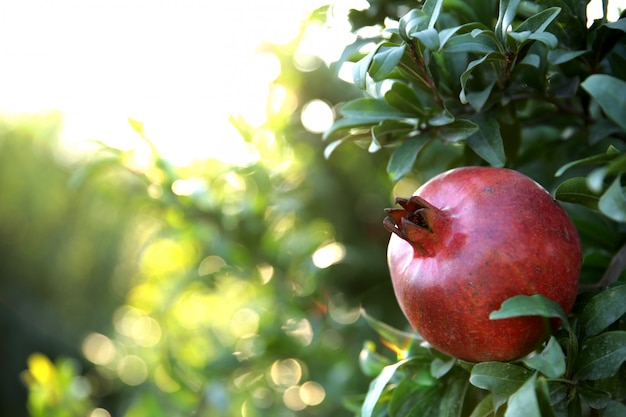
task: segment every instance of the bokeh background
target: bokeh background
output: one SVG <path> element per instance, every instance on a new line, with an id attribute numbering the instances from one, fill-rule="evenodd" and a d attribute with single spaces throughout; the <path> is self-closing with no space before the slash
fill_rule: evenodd
<path id="1" fill-rule="evenodd" d="M 380 342 L 360 314 L 362 307 L 373 317 L 402 329 L 407 326 L 395 302 L 384 259 L 388 234 L 382 226 L 383 208 L 391 206 L 394 195 L 406 195 L 444 167 L 438 156 L 449 150 L 432 147 L 419 170 L 394 185 L 385 172 L 388 153 L 371 154 L 355 145 L 341 146 L 327 159 L 321 134 L 333 122 L 338 105 L 365 93 L 352 86 L 350 64 L 336 65 L 346 46 L 377 29 L 386 16 L 402 16 L 414 2 L 398 0 L 201 1 L 14 1 L 0 0 L 0 415 L 13 417 L 208 416 L 351 416 L 350 398 L 366 392 L 371 378 L 358 366 L 361 348 Z M 359 14 L 361 33 L 351 32 L 349 9 L 364 10 Z"/>
<path id="2" fill-rule="evenodd" d="M 236 416 L 349 415 L 343 398 L 365 392 L 369 381 L 358 368 L 359 351 L 373 333 L 358 315 L 362 305 L 370 304 L 373 315 L 403 324 L 393 300 L 385 264 L 386 231 L 381 227 L 382 209 L 390 204 L 392 185 L 384 171 L 385 158 L 347 147 L 326 160 L 321 133 L 333 121 L 333 106 L 359 94 L 332 63 L 355 38 L 346 17 L 350 7 L 364 8 L 367 2 L 338 2 L 329 8 L 322 2 L 95 1 L 5 2 L 0 2 L 0 297 L 0 416 Z"/>

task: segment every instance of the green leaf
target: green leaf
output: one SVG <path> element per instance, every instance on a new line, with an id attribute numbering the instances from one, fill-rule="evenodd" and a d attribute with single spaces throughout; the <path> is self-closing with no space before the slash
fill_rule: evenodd
<path id="1" fill-rule="evenodd" d="M 367 78 L 367 74 L 372 61 L 377 51 L 378 50 L 374 50 L 361 59 L 355 63 L 352 70 L 353 82 L 358 88 L 362 89 L 366 89 Z"/>
<path id="2" fill-rule="evenodd" d="M 554 409 L 553 403 L 553 399 L 551 395 L 549 383 L 545 378 L 538 378 L 536 382 L 536 393 L 539 407 L 540 411 L 542 417 L 556 417 L 557 415 Z"/>
<path id="3" fill-rule="evenodd" d="M 437 135 L 447 142 L 456 142 L 461 141 L 466 139 L 478 131 L 479 128 L 477 124 L 468 120 L 462 119 L 458 119 L 450 123 L 446 124 L 436 129 Z"/>
<path id="4" fill-rule="evenodd" d="M 387 167 L 387 171 L 393 182 L 397 181 L 410 172 L 414 164 L 418 154 L 433 137 L 429 134 L 424 134 L 405 141 L 399 147 L 395 149 L 391 156 Z"/>
<path id="5" fill-rule="evenodd" d="M 448 360 L 444 360 L 440 358 L 436 358 L 431 362 L 430 369 L 430 373 L 434 378 L 439 379 L 448 373 L 456 363 L 456 358 L 449 358 Z"/>
<path id="6" fill-rule="evenodd" d="M 469 417 L 494 417 L 495 412 L 498 408 L 506 403 L 507 397 L 503 396 L 495 396 L 491 393 L 490 393 L 482 399 L 475 407 Z"/>
<path id="7" fill-rule="evenodd" d="M 412 113 L 419 116 L 425 116 L 425 111 L 415 90 L 406 84 L 401 82 L 394 82 L 390 89 L 384 94 L 385 101 L 395 108 L 406 113 Z"/>
<path id="8" fill-rule="evenodd" d="M 580 317 L 581 325 L 587 336 L 594 336 L 604 330 L 626 313 L 626 285 L 618 285 L 597 294 L 586 305 Z"/>
<path id="9" fill-rule="evenodd" d="M 487 390 L 497 395 L 503 395 L 507 396 L 512 394 L 520 388 L 523 384 L 532 374 L 532 372 L 523 367 L 509 363 L 501 362 L 483 362 L 475 365 L 472 369 L 469 381 L 473 385 L 479 388 Z"/>
<path id="10" fill-rule="evenodd" d="M 610 401 L 605 410 L 604 411 L 603 417 L 621 417 L 626 416 L 626 404 L 621 403 L 617 401 Z"/>
<path id="11" fill-rule="evenodd" d="M 476 29 L 482 30 L 484 31 L 489 30 L 487 27 L 479 23 L 473 22 L 458 26 L 449 28 L 441 29 L 438 34 L 439 38 L 440 49 L 439 52 L 443 50 L 447 42 L 455 36 L 456 34 L 469 33 Z"/>
<path id="12" fill-rule="evenodd" d="M 619 125 L 622 129 L 626 130 L 626 81 L 604 74 L 595 74 L 588 77 L 581 85 L 597 102 L 608 117 Z"/>
<path id="13" fill-rule="evenodd" d="M 561 11 L 561 8 L 557 7 L 550 7 L 530 17 L 523 22 L 515 28 L 515 32 L 529 31 L 533 33 L 539 33 L 544 32 L 549 25 L 554 21 Z"/>
<path id="14" fill-rule="evenodd" d="M 383 100 L 369 97 L 367 98 L 361 98 L 353 100 L 347 103 L 341 108 L 341 112 L 345 117 L 357 120 L 372 121 L 380 121 L 390 119 L 400 119 L 413 117 L 413 115 L 408 113 L 402 112 L 392 107 Z"/>
<path id="15" fill-rule="evenodd" d="M 554 65 L 559 65 L 570 61 L 576 58 L 589 52 L 588 50 L 581 50 L 573 51 L 558 49 L 552 49 L 548 54 L 548 62 Z"/>
<path id="16" fill-rule="evenodd" d="M 460 78 L 461 86 L 461 91 L 459 96 L 462 103 L 470 103 L 477 112 L 481 109 L 474 107 L 474 103 L 468 101 L 468 98 L 466 94 L 466 86 L 469 79 L 474 69 L 478 66 L 486 62 L 495 61 L 502 61 L 506 59 L 503 54 L 497 53 L 490 53 L 476 60 L 471 61 L 468 65 L 466 69 L 463 73 Z M 480 107 L 482 107 L 483 102 Z"/>
<path id="17" fill-rule="evenodd" d="M 493 80 L 483 89 L 479 91 L 464 91 L 465 101 L 470 104 L 478 114 L 482 109 L 486 103 L 490 96 L 494 86 L 495 86 L 497 81 Z"/>
<path id="18" fill-rule="evenodd" d="M 503 41 L 505 40 L 509 28 L 516 16 L 518 6 L 521 0 L 500 0 L 499 5 L 499 12 L 498 19 L 496 25 L 496 33 L 500 40 Z"/>
<path id="19" fill-rule="evenodd" d="M 359 362 L 360 368 L 365 375 L 373 377 L 381 373 L 383 368 L 391 363 L 388 359 L 376 352 L 376 345 L 371 341 L 366 341 L 359 355 Z"/>
<path id="20" fill-rule="evenodd" d="M 552 336 L 549 340 L 545 348 L 539 353 L 528 357 L 523 360 L 523 363 L 530 368 L 538 371 L 542 374 L 549 378 L 558 378 L 564 376 L 566 369 L 566 359 L 562 349 L 557 340 Z"/>
<path id="21" fill-rule="evenodd" d="M 548 47 L 548 48 L 553 49 L 558 46 L 558 38 L 554 34 L 547 32 L 542 32 L 540 33 L 534 33 L 530 35 L 529 39 L 538 41 L 542 43 Z"/>
<path id="22" fill-rule="evenodd" d="M 434 28 L 436 22 L 439 16 L 443 2 L 443 0 L 426 0 L 422 8 L 423 11 L 429 16 L 427 29 L 431 29 Z"/>
<path id="23" fill-rule="evenodd" d="M 590 380 L 595 380 L 608 378 L 616 374 L 622 364 L 626 359 L 626 331 L 612 331 L 603 333 L 584 342 L 578 356 L 575 366 L 574 378 L 579 380 L 583 379 Z"/>
<path id="24" fill-rule="evenodd" d="M 414 8 L 400 18 L 398 25 L 398 30 L 399 34 L 404 41 L 409 42 L 411 41 L 410 34 L 422 30 L 426 29 L 428 26 L 429 17 L 425 11 L 417 8 Z"/>
<path id="25" fill-rule="evenodd" d="M 414 32 L 411 36 L 417 39 L 428 49 L 432 51 L 437 51 L 440 46 L 440 41 L 438 33 L 434 28 L 429 28 L 415 33 Z"/>
<path id="26" fill-rule="evenodd" d="M 405 138 L 416 129 L 414 124 L 391 119 L 382 121 L 381 123 L 371 128 L 372 140 L 372 144 L 370 145 L 369 152 L 375 152 L 379 150 L 381 146 L 388 144 L 392 142 Z"/>
<path id="27" fill-rule="evenodd" d="M 621 175 L 618 175 L 610 186 L 600 198 L 598 205 L 599 210 L 608 217 L 618 222 L 626 222 L 626 195 L 621 185 Z"/>
<path id="28" fill-rule="evenodd" d="M 495 311 L 490 314 L 489 318 L 493 320 L 524 316 L 539 316 L 549 318 L 557 318 L 561 319 L 564 328 L 570 332 L 572 331 L 571 327 L 564 312 L 559 304 L 540 294 L 536 294 L 531 296 L 523 295 L 513 296 L 502 303 L 501 309 Z"/>
<path id="29" fill-rule="evenodd" d="M 581 205 L 594 210 L 597 210 L 600 195 L 588 188 L 586 177 L 575 177 L 562 182 L 555 191 L 555 198 L 560 201 L 577 204 Z"/>
<path id="30" fill-rule="evenodd" d="M 612 145 L 607 149 L 606 153 L 595 155 L 571 162 L 566 164 L 559 168 L 555 174 L 556 177 L 560 176 L 567 170 L 571 168 L 581 166 L 606 162 L 610 161 L 620 155 L 620 151 Z"/>
<path id="31" fill-rule="evenodd" d="M 405 51 L 405 45 L 396 45 L 382 44 L 378 49 L 374 55 L 368 70 L 368 72 L 374 81 L 380 81 L 385 79 L 391 72 L 395 70 L 403 56 Z"/>
<path id="32" fill-rule="evenodd" d="M 370 386 L 361 410 L 361 417 L 371 417 L 375 407 L 383 391 L 398 369 L 405 364 L 412 360 L 412 358 L 407 358 L 394 364 L 386 366 L 379 375 L 378 377 L 371 381 Z"/>
<path id="33" fill-rule="evenodd" d="M 415 332 L 406 332 L 395 328 L 385 323 L 374 318 L 363 309 L 361 309 L 361 317 L 363 317 L 371 328 L 385 341 L 395 346 L 407 346 L 411 344 L 420 344 L 423 340 L 419 334 Z"/>
<path id="34" fill-rule="evenodd" d="M 498 46 L 493 37 L 493 33 L 487 30 L 482 30 L 476 29 L 470 33 L 466 33 L 454 36 L 446 42 L 441 50 L 447 53 L 457 53 L 462 52 L 469 53 L 488 54 L 501 51 Z"/>
<path id="35" fill-rule="evenodd" d="M 610 394 L 604 391 L 594 387 L 588 383 L 581 383 L 577 384 L 577 389 L 581 396 L 592 408 L 597 409 L 604 409 L 608 404 L 611 398 Z"/>
<path id="36" fill-rule="evenodd" d="M 612 22 L 606 23 L 605 26 L 610 28 L 613 29 L 620 30 L 624 32 L 626 32 L 626 18 L 621 18 L 614 22 Z"/>
<path id="37" fill-rule="evenodd" d="M 473 151 L 491 165 L 497 167 L 501 167 L 505 165 L 506 158 L 499 124 L 495 116 L 491 113 L 479 113 L 474 119 L 480 129 L 471 136 L 467 138 L 466 143 Z"/>
<path id="38" fill-rule="evenodd" d="M 536 386 L 536 374 L 534 374 L 509 398 L 506 411 L 503 417 L 541 417 L 541 413 L 537 397 Z"/>
<path id="39" fill-rule="evenodd" d="M 464 399 L 469 385 L 469 381 L 465 372 L 450 373 L 450 378 L 447 378 L 446 386 L 439 403 L 439 417 L 461 417 L 464 403 Z"/>

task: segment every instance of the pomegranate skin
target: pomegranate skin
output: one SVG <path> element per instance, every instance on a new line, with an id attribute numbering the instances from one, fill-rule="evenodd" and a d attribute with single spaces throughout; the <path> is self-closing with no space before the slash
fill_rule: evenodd
<path id="1" fill-rule="evenodd" d="M 409 209 L 388 209 L 389 216 L 384 225 L 393 232 L 389 241 L 387 257 L 394 291 L 400 307 L 410 323 L 433 347 L 451 356 L 472 362 L 513 360 L 524 356 L 539 346 L 549 335 L 558 321 L 535 316 L 490 320 L 489 313 L 499 309 L 504 301 L 512 296 L 541 294 L 559 303 L 567 315 L 571 311 L 578 291 L 578 282 L 582 259 L 582 249 L 576 229 L 564 209 L 538 183 L 518 172 L 503 168 L 466 167 L 455 169 L 436 176 L 417 190 L 411 199 L 397 199 Z"/>

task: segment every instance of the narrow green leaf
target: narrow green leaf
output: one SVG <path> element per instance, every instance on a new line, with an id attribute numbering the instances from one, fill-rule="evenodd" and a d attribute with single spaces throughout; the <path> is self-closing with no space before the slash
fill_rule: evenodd
<path id="1" fill-rule="evenodd" d="M 466 69 L 463 73 L 460 78 L 461 86 L 462 88 L 459 96 L 462 103 L 468 103 L 466 92 L 466 86 L 469 79 L 474 69 L 478 66 L 486 62 L 495 61 L 501 61 L 506 59 L 502 54 L 498 53 L 490 53 L 476 60 L 471 61 L 468 65 Z M 480 109 L 473 108 L 477 111 Z M 470 102 L 471 106 L 473 104 Z"/>
<path id="2" fill-rule="evenodd" d="M 576 58 L 589 52 L 588 50 L 583 50 L 571 51 L 559 49 L 552 49 L 548 54 L 548 62 L 554 65 L 559 65 L 570 61 Z"/>
<path id="3" fill-rule="evenodd" d="M 490 96 L 494 86 L 496 85 L 496 80 L 492 80 L 484 89 L 477 91 L 464 91 L 465 99 L 474 109 L 478 114 L 482 109 L 486 103 Z"/>
<path id="4" fill-rule="evenodd" d="M 461 417 L 466 393 L 469 385 L 469 381 L 465 372 L 457 372 L 451 374 L 447 380 L 445 389 L 439 403 L 439 417 Z"/>
<path id="5" fill-rule="evenodd" d="M 357 120 L 382 121 L 388 119 L 400 119 L 413 117 L 414 115 L 400 111 L 392 107 L 383 100 L 380 99 L 367 97 L 353 100 L 347 103 L 341 108 L 341 112 L 345 117 Z"/>
<path id="6" fill-rule="evenodd" d="M 411 113 L 420 116 L 425 115 L 425 111 L 415 90 L 406 84 L 401 82 L 394 82 L 390 89 L 384 94 L 385 101 L 398 110 L 407 113 Z"/>
<path id="7" fill-rule="evenodd" d="M 419 334 L 415 332 L 406 332 L 395 328 L 381 321 L 376 319 L 367 313 L 365 309 L 361 309 L 361 317 L 363 317 L 371 328 L 384 340 L 396 346 L 402 346 L 422 342 L 423 340 Z"/>
<path id="8" fill-rule="evenodd" d="M 577 204 L 581 205 L 594 210 L 597 210 L 599 198 L 599 194 L 589 189 L 586 177 L 575 177 L 562 182 L 555 191 L 555 198 L 560 201 Z"/>
<path id="9" fill-rule="evenodd" d="M 594 336 L 604 330 L 626 313 L 626 285 L 618 285 L 597 294 L 586 305 L 581 315 L 580 320 L 582 326 L 587 336 Z"/>
<path id="10" fill-rule="evenodd" d="M 369 151 L 372 152 L 376 152 L 384 145 L 406 138 L 415 130 L 415 124 L 403 122 L 391 119 L 382 121 L 381 123 L 371 128 L 372 140 Z"/>
<path id="11" fill-rule="evenodd" d="M 439 16 L 443 2 L 443 0 L 426 0 L 422 8 L 423 11 L 429 16 L 427 29 L 431 29 L 434 28 L 436 22 Z"/>
<path id="12" fill-rule="evenodd" d="M 626 18 L 621 18 L 614 22 L 612 22 L 606 23 L 605 26 L 610 28 L 613 29 L 620 30 L 624 32 L 626 32 Z"/>
<path id="13" fill-rule="evenodd" d="M 501 167 L 505 165 L 506 158 L 499 124 L 494 114 L 490 113 L 479 113 L 474 119 L 480 129 L 471 136 L 467 138 L 466 143 L 473 151 L 491 165 L 497 167 Z"/>
<path id="14" fill-rule="evenodd" d="M 456 358 L 449 358 L 448 360 L 444 360 L 440 358 L 435 358 L 431 363 L 430 370 L 431 374 L 434 378 L 439 379 L 448 373 L 456 363 Z"/>
<path id="15" fill-rule="evenodd" d="M 443 29 L 438 32 L 440 48 L 439 51 L 443 50 L 447 42 L 456 35 L 464 33 L 469 33 L 476 29 L 483 30 L 489 30 L 486 26 L 476 22 L 472 22 L 459 26 Z"/>
<path id="16" fill-rule="evenodd" d="M 472 411 L 469 417 L 494 417 L 496 410 L 506 402 L 507 397 L 503 396 L 494 396 L 491 392 L 480 401 Z"/>
<path id="17" fill-rule="evenodd" d="M 362 89 L 366 89 L 367 79 L 367 74 L 372 61 L 377 50 L 371 52 L 361 59 L 355 63 L 352 70 L 353 82 L 358 88 Z"/>
<path id="18" fill-rule="evenodd" d="M 598 103 L 608 117 L 618 124 L 622 129 L 626 130 L 626 81 L 604 74 L 595 74 L 588 77 L 581 85 Z"/>
<path id="19" fill-rule="evenodd" d="M 464 140 L 476 133 L 479 129 L 478 125 L 471 121 L 463 119 L 458 119 L 450 123 L 449 123 L 437 128 L 437 135 L 447 142 L 456 142 Z"/>
<path id="20" fill-rule="evenodd" d="M 437 51 L 440 46 L 440 39 L 437 31 L 433 28 L 429 28 L 424 30 L 411 34 L 411 36 L 417 39 L 428 49 L 432 51 Z"/>
<path id="21" fill-rule="evenodd" d="M 405 51 L 405 45 L 394 45 L 382 44 L 378 49 L 374 55 L 368 70 L 368 72 L 374 81 L 380 81 L 386 78 L 390 73 L 396 69 Z"/>
<path id="22" fill-rule="evenodd" d="M 606 165 L 607 173 L 617 174 L 626 173 L 626 153 L 624 153 L 612 160 Z"/>
<path id="23" fill-rule="evenodd" d="M 448 110 L 444 108 L 444 110 L 433 115 L 428 118 L 427 123 L 431 126 L 438 127 L 448 125 L 454 122 L 455 118 L 453 114 Z"/>
<path id="24" fill-rule="evenodd" d="M 620 151 L 612 145 L 607 149 L 606 153 L 595 155 L 571 162 L 566 164 L 559 168 L 555 174 L 556 177 L 560 176 L 567 170 L 571 168 L 581 166 L 593 164 L 597 164 L 606 162 L 610 161 L 620 154 Z"/>
<path id="25" fill-rule="evenodd" d="M 361 412 L 361 417 L 371 417 L 375 407 L 384 389 L 399 368 L 403 365 L 412 360 L 412 358 L 407 358 L 396 363 L 385 367 L 376 379 L 374 379 L 370 384 L 369 389 L 362 407 Z"/>
<path id="26" fill-rule="evenodd" d="M 507 32 L 511 24 L 514 20 L 516 16 L 518 7 L 521 0 L 500 0 L 499 5 L 499 12 L 498 19 L 496 25 L 496 33 L 501 41 L 505 41 Z"/>
<path id="27" fill-rule="evenodd" d="M 428 27 L 429 17 L 423 9 L 414 8 L 400 18 L 398 25 L 398 31 L 401 38 L 407 42 L 411 42 L 410 34 L 427 28 Z"/>
<path id="28" fill-rule="evenodd" d="M 382 369 L 390 364 L 388 359 L 376 352 L 376 347 L 373 341 L 366 341 L 359 355 L 359 365 L 362 372 L 366 375 L 372 377 L 376 376 L 382 372 Z"/>
<path id="29" fill-rule="evenodd" d="M 557 318 L 561 319 L 564 328 L 571 332 L 571 327 L 564 312 L 559 304 L 540 294 L 536 294 L 531 296 L 524 295 L 520 295 L 512 297 L 503 302 L 500 310 L 496 310 L 490 314 L 489 318 L 493 320 L 496 319 L 502 319 L 523 316 L 539 316 L 549 318 Z"/>
<path id="30" fill-rule="evenodd" d="M 537 377 L 534 373 L 509 399 L 506 411 L 503 417 L 541 417 L 541 413 L 538 402 L 536 388 L 536 381 Z"/>
<path id="31" fill-rule="evenodd" d="M 448 40 L 442 48 L 443 52 L 450 53 L 456 53 L 463 52 L 468 53 L 489 54 L 495 52 L 499 52 L 499 47 L 494 41 L 492 36 L 490 36 L 490 32 L 485 30 L 481 31 L 479 29 L 479 32 L 475 33 L 474 32 L 457 35 Z"/>
<path id="32" fill-rule="evenodd" d="M 577 384 L 577 389 L 581 396 L 590 407 L 596 409 L 604 409 L 608 404 L 612 396 L 609 393 L 594 387 L 588 383 L 583 383 Z"/>
<path id="33" fill-rule="evenodd" d="M 616 401 L 610 401 L 605 410 L 604 411 L 603 417 L 621 417 L 626 416 L 626 404 Z"/>
<path id="34" fill-rule="evenodd" d="M 346 118 L 340 119 L 335 121 L 331 127 L 322 135 L 322 139 L 325 140 L 337 133 L 346 130 L 361 128 L 365 130 L 369 130 L 372 125 L 378 124 L 380 119 L 376 118 L 362 118 L 358 117 L 352 118 Z"/>
<path id="35" fill-rule="evenodd" d="M 424 134 L 405 141 L 399 147 L 395 149 L 391 156 L 387 167 L 387 171 L 390 176 L 392 181 L 397 181 L 410 172 L 421 149 L 432 139 L 431 135 Z"/>
<path id="36" fill-rule="evenodd" d="M 523 367 L 509 363 L 501 362 L 483 362 L 475 365 L 472 369 L 470 377 L 470 383 L 479 388 L 487 390 L 497 395 L 503 395 L 507 396 L 512 394 L 520 388 L 527 379 L 531 376 L 532 372 Z"/>
<path id="37" fill-rule="evenodd" d="M 332 142 L 324 148 L 324 158 L 329 159 L 331 155 L 335 150 L 338 146 L 339 146 L 345 141 L 344 139 L 340 139 Z"/>
<path id="38" fill-rule="evenodd" d="M 561 8 L 557 7 L 550 7 L 530 17 L 523 22 L 515 28 L 515 32 L 529 31 L 533 33 L 539 33 L 544 32 L 549 25 L 554 21 L 561 11 Z"/>
<path id="39" fill-rule="evenodd" d="M 608 378 L 616 374 L 624 361 L 626 361 L 626 331 L 612 331 L 603 333 L 584 342 L 576 362 L 574 377 L 577 379 L 595 380 Z"/>
<path id="40" fill-rule="evenodd" d="M 548 47 L 548 48 L 553 49 L 558 46 L 558 38 L 554 34 L 547 32 L 542 32 L 540 33 L 534 33 L 530 35 L 529 39 L 538 41 L 542 43 Z"/>
<path id="41" fill-rule="evenodd" d="M 530 368 L 538 371 L 542 374 L 549 378 L 558 378 L 564 376 L 566 369 L 566 359 L 562 349 L 557 340 L 552 336 L 551 336 L 545 348 L 539 353 L 528 357 L 522 362 Z"/>
<path id="42" fill-rule="evenodd" d="M 618 175 L 610 186 L 600 198 L 598 205 L 599 210 L 608 217 L 618 222 L 626 222 L 626 195 L 621 184 L 621 175 Z"/>
<path id="43" fill-rule="evenodd" d="M 549 383 L 545 378 L 537 378 L 536 385 L 536 392 L 540 413 L 542 417 L 557 417 L 553 404 L 553 400 L 551 396 L 550 390 Z"/>

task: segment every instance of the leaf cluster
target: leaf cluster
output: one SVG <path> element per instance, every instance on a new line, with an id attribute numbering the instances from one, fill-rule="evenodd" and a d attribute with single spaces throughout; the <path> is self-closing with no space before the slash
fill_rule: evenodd
<path id="1" fill-rule="evenodd" d="M 343 142 L 352 141 L 362 144 L 372 153 L 388 147 L 391 153 L 387 170 L 392 180 L 396 181 L 409 174 L 431 143 L 438 142 L 453 150 L 450 165 L 484 164 L 513 167 L 524 158 L 524 129 L 534 125 L 551 126 L 561 131 L 562 139 L 590 137 L 590 144 L 596 144 L 607 138 L 624 138 L 626 84 L 623 64 L 625 19 L 614 22 L 599 21 L 587 29 L 585 2 L 580 0 L 525 2 L 518 0 L 503 0 L 499 2 L 426 0 L 422 7 L 412 9 L 396 21 L 387 20 L 387 26 L 377 39 L 359 39 L 344 55 L 345 61 L 353 61 L 353 83 L 367 92 L 364 96 L 343 104 L 339 109 L 341 116 L 324 135 L 330 142 L 326 149 L 327 157 Z M 366 42 L 376 43 L 374 50 L 364 55 L 361 51 Z"/>
<path id="2" fill-rule="evenodd" d="M 397 353 L 400 360 L 393 363 L 375 351 L 374 342 L 366 342 L 360 357 L 362 370 L 375 377 L 366 396 L 352 399 L 348 404 L 362 417 L 405 416 L 527 416 L 579 416 L 602 411 L 604 416 L 621 416 L 626 410 L 626 369 L 623 364 L 626 360 L 626 285 L 622 283 L 592 296 L 578 314 L 567 318 L 558 304 L 541 295 L 513 297 L 502 304 L 501 309 L 493 312 L 490 317 L 494 320 L 520 316 L 538 316 L 561 319 L 563 326 L 538 349 L 525 357 L 513 362 L 494 362 L 468 363 L 445 355 L 433 349 L 416 334 L 408 335 L 374 319 L 364 312 L 364 317 L 378 333 L 383 343 Z"/>
<path id="3" fill-rule="evenodd" d="M 513 297 L 492 314 L 492 319 L 532 315 L 558 319 L 563 325 L 535 352 L 514 362 L 465 363 L 436 351 L 416 334 L 406 334 L 363 314 L 385 345 L 397 355 L 397 360 L 390 360 L 369 340 L 359 356 L 363 373 L 374 378 L 366 395 L 347 400 L 346 405 L 360 417 L 383 416 L 543 416 L 626 415 L 626 287 L 623 273 L 626 269 L 626 195 L 624 190 L 626 123 L 626 17 L 610 23 L 604 17 L 588 25 L 585 0 L 540 0 L 535 2 L 516 0 L 482 1 L 427 0 L 394 20 L 387 18 L 385 29 L 378 38 L 360 39 L 344 53 L 345 62 L 353 62 L 353 83 L 364 91 L 363 97 L 344 103 L 339 109 L 341 116 L 325 134 L 327 158 L 341 143 L 354 142 L 373 152 L 389 151 L 388 174 L 392 182 L 428 169 L 435 155 L 438 170 L 445 166 L 487 165 L 524 170 L 556 180 L 553 195 L 571 211 L 583 242 L 585 256 L 579 297 L 573 313 L 567 318 L 559 305 L 539 295 Z M 376 43 L 372 52 L 360 53 L 367 41 Z"/>

